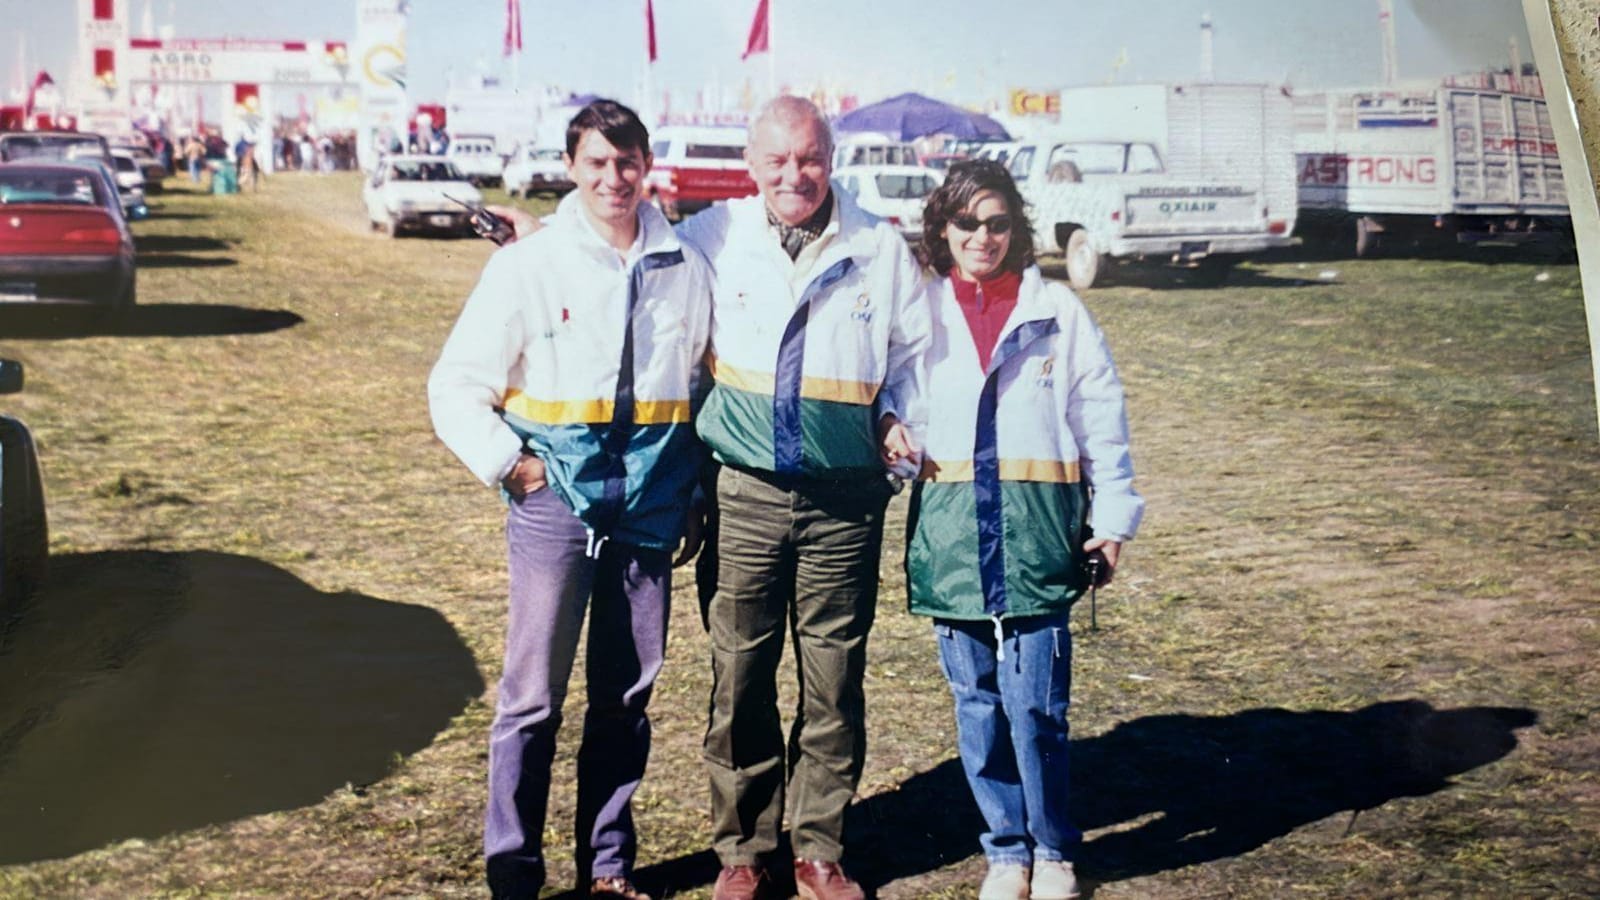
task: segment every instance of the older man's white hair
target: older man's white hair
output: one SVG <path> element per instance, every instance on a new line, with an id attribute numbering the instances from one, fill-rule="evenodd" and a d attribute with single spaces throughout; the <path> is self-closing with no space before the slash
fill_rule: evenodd
<path id="1" fill-rule="evenodd" d="M 815 104 L 805 98 L 789 95 L 780 95 L 769 100 L 760 107 L 749 125 L 747 139 L 753 145 L 758 130 L 768 123 L 781 124 L 792 129 L 801 125 L 812 125 L 824 141 L 827 156 L 831 158 L 834 147 L 833 136 L 825 116 Z"/>

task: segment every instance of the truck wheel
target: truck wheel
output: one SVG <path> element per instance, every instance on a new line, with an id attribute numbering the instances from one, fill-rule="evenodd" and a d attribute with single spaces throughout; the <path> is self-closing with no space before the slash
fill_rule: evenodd
<path id="1" fill-rule="evenodd" d="M 1372 258 L 1380 252 L 1382 228 L 1370 217 L 1362 216 L 1356 220 L 1355 253 L 1358 258 Z"/>
<path id="2" fill-rule="evenodd" d="M 1087 291 L 1095 282 L 1101 267 L 1101 256 L 1094 249 L 1085 229 L 1077 228 L 1070 233 L 1064 246 L 1065 259 L 1069 285 L 1076 291 Z"/>

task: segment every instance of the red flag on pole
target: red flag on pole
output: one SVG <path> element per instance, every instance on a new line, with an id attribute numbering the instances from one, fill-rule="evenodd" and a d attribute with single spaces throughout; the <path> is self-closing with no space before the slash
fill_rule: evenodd
<path id="1" fill-rule="evenodd" d="M 36 100 L 37 92 L 42 86 L 54 84 L 53 80 L 46 71 L 40 70 L 28 92 L 24 107 L 23 117 L 25 122 L 31 119 Z"/>
<path id="2" fill-rule="evenodd" d="M 658 53 L 652 0 L 645 0 L 645 14 L 647 38 L 648 61 L 652 63 L 658 59 Z"/>
<path id="3" fill-rule="evenodd" d="M 742 61 L 755 54 L 770 51 L 769 34 L 769 0 L 758 0 L 758 4 L 752 24 L 747 43 L 747 47 L 741 56 Z"/>
<path id="4" fill-rule="evenodd" d="M 507 0 L 507 19 L 504 44 L 504 55 L 509 57 L 515 52 L 519 52 L 523 49 L 520 9 L 520 0 Z"/>

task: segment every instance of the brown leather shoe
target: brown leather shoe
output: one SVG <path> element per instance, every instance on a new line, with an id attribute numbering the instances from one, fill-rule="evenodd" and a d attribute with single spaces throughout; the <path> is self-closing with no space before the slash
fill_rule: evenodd
<path id="1" fill-rule="evenodd" d="M 589 896 L 605 898 L 621 898 L 621 900 L 651 900 L 650 896 L 637 888 L 628 878 L 620 876 L 595 878 L 590 886 Z"/>
<path id="2" fill-rule="evenodd" d="M 761 900 L 766 894 L 768 881 L 767 874 L 762 867 L 755 865 L 723 866 L 714 885 L 713 900 Z"/>
<path id="3" fill-rule="evenodd" d="M 838 863 L 796 858 L 794 862 L 795 881 L 799 896 L 805 900 L 865 900 L 865 893 L 859 884 L 847 875 Z"/>

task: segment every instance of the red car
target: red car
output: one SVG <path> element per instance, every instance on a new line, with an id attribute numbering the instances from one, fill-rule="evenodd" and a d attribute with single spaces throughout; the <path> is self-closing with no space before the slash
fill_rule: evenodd
<path id="1" fill-rule="evenodd" d="M 123 213 L 112 176 L 97 163 L 21 163 L 0 164 L 0 306 L 69 303 L 101 306 L 117 315 L 133 307 L 136 297 L 134 241 Z"/>
<path id="2" fill-rule="evenodd" d="M 648 177 L 647 193 L 669 220 L 674 221 L 710 206 L 715 201 L 748 196 L 757 193 L 757 186 L 751 178 L 744 157 L 746 132 L 743 128 L 668 126 L 657 130 L 652 136 L 653 167 Z"/>

